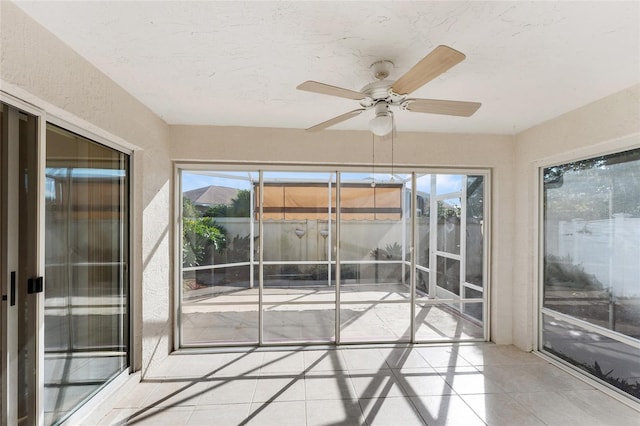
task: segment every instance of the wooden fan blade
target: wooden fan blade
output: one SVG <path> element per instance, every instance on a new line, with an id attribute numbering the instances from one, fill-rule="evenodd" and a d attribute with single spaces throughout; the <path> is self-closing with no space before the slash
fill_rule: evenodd
<path id="1" fill-rule="evenodd" d="M 447 115 L 468 117 L 474 114 L 478 110 L 482 103 L 474 102 L 455 101 L 447 100 L 419 99 L 408 99 L 405 109 L 409 111 L 415 112 Z"/>
<path id="2" fill-rule="evenodd" d="M 394 83 L 391 88 L 396 94 L 402 95 L 409 94 L 435 78 L 460 62 L 465 59 L 465 55 L 458 51 L 447 46 L 441 45 L 437 47 Z"/>
<path id="3" fill-rule="evenodd" d="M 314 132 L 319 131 L 339 123 L 346 120 L 354 117 L 362 113 L 366 109 L 357 109 L 338 116 L 326 121 L 311 127 L 305 130 L 310 132 Z"/>
<path id="4" fill-rule="evenodd" d="M 356 100 L 362 100 L 368 96 L 360 92 L 350 90 L 326 84 L 313 81 L 307 81 L 297 86 L 297 90 L 302 90 L 317 93 L 346 98 Z"/>

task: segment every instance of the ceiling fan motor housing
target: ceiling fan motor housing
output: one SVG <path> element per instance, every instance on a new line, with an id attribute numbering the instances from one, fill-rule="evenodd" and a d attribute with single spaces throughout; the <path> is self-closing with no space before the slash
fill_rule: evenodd
<path id="1" fill-rule="evenodd" d="M 388 80 L 378 80 L 363 87 L 361 91 L 362 93 L 367 95 L 367 97 L 361 100 L 360 105 L 365 108 L 369 108 L 381 101 L 385 101 L 390 105 L 400 105 L 405 99 L 407 95 L 400 95 L 393 93 L 390 89 L 394 81 Z"/>

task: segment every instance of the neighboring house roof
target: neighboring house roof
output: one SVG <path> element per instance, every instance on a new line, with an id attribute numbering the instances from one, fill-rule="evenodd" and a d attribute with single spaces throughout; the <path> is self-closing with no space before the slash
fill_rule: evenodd
<path id="1" fill-rule="evenodd" d="M 184 192 L 183 196 L 191 200 L 195 205 L 217 205 L 222 204 L 227 205 L 231 204 L 232 200 L 237 197 L 238 189 L 229 187 L 211 185 L 211 186 L 204 187 Z"/>

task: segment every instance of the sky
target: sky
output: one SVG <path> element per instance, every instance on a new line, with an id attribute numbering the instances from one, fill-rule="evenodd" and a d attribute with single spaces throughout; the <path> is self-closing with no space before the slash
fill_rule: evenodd
<path id="1" fill-rule="evenodd" d="M 182 178 L 183 192 L 212 185 L 220 186 L 233 187 L 240 189 L 250 189 L 251 185 L 249 181 L 250 176 L 254 181 L 258 181 L 258 172 L 216 172 L 194 171 L 183 171 Z M 269 180 L 292 181 L 328 181 L 332 173 L 279 172 L 264 172 L 264 178 Z M 462 187 L 463 175 L 441 174 L 437 176 L 437 193 L 442 194 L 460 191 Z M 352 181 L 371 182 L 372 173 L 343 173 L 341 177 L 342 181 Z M 418 176 L 417 185 L 418 192 L 430 193 L 430 175 Z M 389 181 L 390 174 L 374 174 L 377 182 Z M 397 174 L 396 182 L 409 177 L 409 174 Z"/>

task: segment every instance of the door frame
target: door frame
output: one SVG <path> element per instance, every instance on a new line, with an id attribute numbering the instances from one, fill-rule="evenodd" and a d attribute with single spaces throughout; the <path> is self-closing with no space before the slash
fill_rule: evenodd
<path id="1" fill-rule="evenodd" d="M 45 129 L 46 115 L 44 111 L 4 92 L 0 92 L 0 101 L 13 109 L 32 115 L 36 121 L 36 169 L 33 174 L 37 181 L 36 190 L 35 238 L 36 246 L 35 254 L 36 276 L 44 276 L 44 199 Z M 42 397 L 44 386 L 44 376 L 43 372 L 44 358 L 44 292 L 30 294 L 32 306 L 30 310 L 32 317 L 28 319 L 33 323 L 32 330 L 35 337 L 28 350 L 35 355 L 29 359 L 28 369 L 33 372 L 29 383 L 35 391 L 28 396 L 28 416 L 34 424 L 42 424 L 44 408 Z M 8 391 L 5 400 L 8 405 L 3 407 L 0 420 L 9 424 L 13 421 L 17 421 L 17 392 Z M 3 364 L 8 351 L 15 351 L 17 347 L 17 336 L 5 336 L 8 330 L 7 320 L 10 314 L 14 327 L 17 319 L 17 312 L 6 313 L 3 306 L 3 343 L 6 338 L 16 339 L 10 343 L 13 347 L 8 346 L 7 353 L 2 352 Z M 10 386 L 17 386 L 17 378 L 11 379 L 3 377 L 2 383 L 3 391 L 9 386 L 8 380 L 15 380 Z M 17 186 L 12 189 L 8 188 L 8 195 L 16 199 L 18 195 Z M 17 358 L 15 366 L 11 367 L 10 375 L 17 375 Z M 16 286 L 24 284 L 24 277 L 20 277 L 22 282 L 16 282 Z M 11 334 L 18 332 L 12 327 Z M 19 180 L 11 185 L 20 185 Z"/>

